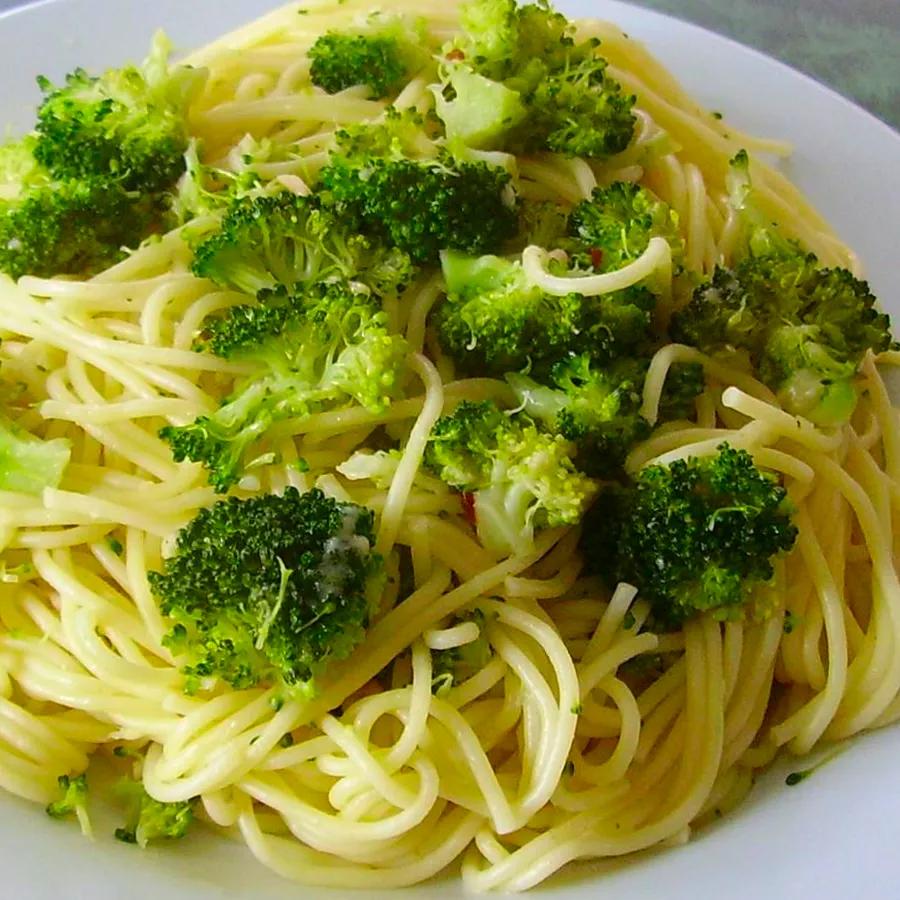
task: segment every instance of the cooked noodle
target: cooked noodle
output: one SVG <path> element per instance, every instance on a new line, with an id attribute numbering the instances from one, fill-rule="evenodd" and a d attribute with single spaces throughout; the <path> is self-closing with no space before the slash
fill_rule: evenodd
<path id="1" fill-rule="evenodd" d="M 190 248 L 175 231 L 86 282 L 30 277 L 0 283 L 3 370 L 38 402 L 27 426 L 40 437 L 68 437 L 73 457 L 61 488 L 36 496 L 0 494 L 0 531 L 8 567 L 31 563 L 32 576 L 0 583 L 0 786 L 40 804 L 54 799 L 57 774 L 82 772 L 92 757 L 124 742 L 145 754 L 142 776 L 149 794 L 165 802 L 201 797 L 202 816 L 246 843 L 255 857 L 281 875 L 313 885 L 384 888 L 419 883 L 459 859 L 467 888 L 521 891 L 576 859 L 617 856 L 686 840 L 697 825 L 741 801 L 757 773 L 781 748 L 795 754 L 900 719 L 900 598 L 893 528 L 900 505 L 900 430 L 875 359 L 865 360 L 860 404 L 850 424 L 828 433 L 789 415 L 754 376 L 676 344 L 659 350 L 645 379 L 643 413 L 653 423 L 667 372 L 677 362 L 702 362 L 708 381 L 695 421 L 666 427 L 632 450 L 627 469 L 713 452 L 723 441 L 748 450 L 760 465 L 782 474 L 797 511 L 798 543 L 765 590 L 770 618 L 724 625 L 706 617 L 667 635 L 641 631 L 649 609 L 627 584 L 610 594 L 582 574 L 574 531 L 539 531 L 534 552 L 498 561 L 478 545 L 451 492 L 420 471 L 425 442 L 436 419 L 461 399 L 509 398 L 504 381 L 457 378 L 429 335 L 427 316 L 442 294 L 439 275 L 418 279 L 391 313 L 413 350 L 408 396 L 380 415 L 354 407 L 278 423 L 277 462 L 254 468 L 235 492 L 242 496 L 294 486 L 365 504 L 378 513 L 378 546 L 392 572 L 408 553 L 415 583 L 407 597 L 388 587 L 379 616 L 351 658 L 331 666 L 315 699 L 275 703 L 277 688 L 215 689 L 187 696 L 147 576 L 169 552 L 175 532 L 216 499 L 199 465 L 175 462 L 157 430 L 215 410 L 241 366 L 190 349 L 205 319 L 243 300 L 190 274 Z M 706 275 L 733 255 L 739 228 L 725 198 L 728 161 L 740 149 L 782 155 L 787 147 L 741 134 L 700 107 L 640 44 L 609 23 L 587 22 L 581 33 L 599 37 L 612 74 L 637 98 L 637 144 L 605 163 L 544 156 L 519 162 L 524 191 L 574 202 L 618 178 L 647 184 L 678 212 L 689 268 Z M 367 12 L 371 0 L 311 3 L 303 17 L 292 4 L 191 55 L 212 74 L 191 112 L 191 130 L 220 162 L 246 133 L 296 143 L 298 161 L 267 174 L 308 179 L 323 165 L 335 126 L 380 116 L 387 102 L 301 90 L 310 78 L 305 52 L 317 35 Z M 752 176 L 765 214 L 829 264 L 858 268 L 856 258 L 784 176 L 754 158 Z M 654 274 L 671 294 L 671 254 L 653 240 L 642 258 L 613 275 L 588 276 L 578 287 L 547 273 L 541 249 L 526 251 L 526 266 L 545 291 L 602 293 Z M 385 423 L 405 428 L 404 451 L 389 489 L 342 475 L 341 467 Z M 474 641 L 485 628 L 493 653 L 480 672 L 445 693 L 432 693 L 432 652 Z M 394 0 L 390 9 L 422 15 L 437 41 L 453 33 L 455 6 Z M 664 652 L 672 661 L 647 681 L 622 678 L 623 665 Z M 412 79 L 396 103 L 425 109 L 431 97 L 425 75 Z M 674 149 L 660 156 L 639 151 L 665 131 Z M 453 614 L 478 607 L 484 618 L 454 625 Z M 784 612 L 794 613 L 798 627 L 783 633 Z"/>

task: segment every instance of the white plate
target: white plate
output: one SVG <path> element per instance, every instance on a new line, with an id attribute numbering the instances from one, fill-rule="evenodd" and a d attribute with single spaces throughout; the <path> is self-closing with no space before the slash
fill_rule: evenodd
<path id="1" fill-rule="evenodd" d="M 900 732 L 895 729 L 866 737 L 798 787 L 784 787 L 785 765 L 767 776 L 740 809 L 687 846 L 619 864 L 603 875 L 580 872 L 563 876 L 537 892 L 541 897 L 580 900 L 599 895 L 622 900 L 661 898 L 668 900 L 786 900 L 900 897 Z M 610 0 L 559 0 L 565 13 L 608 17 L 645 42 L 702 101 L 748 131 L 793 140 L 797 152 L 786 170 L 860 254 L 884 306 L 900 319 L 896 266 L 900 228 L 900 135 L 814 81 L 766 57 L 693 26 Z M 243 848 L 199 831 L 180 844 L 142 852 L 104 837 L 89 846 L 72 825 L 52 821 L 37 807 L 0 796 L 0 896 L 40 900 L 194 900 L 340 896 L 288 884 L 261 868 Z M 30 126 L 38 93 L 33 80 L 38 72 L 56 79 L 80 64 L 92 70 L 143 56 L 152 32 L 162 25 L 182 49 L 195 46 L 269 9 L 268 0 L 51 0 L 0 17 L 1 121 L 20 131 Z M 455 880 L 406 892 L 409 899 L 449 897 L 463 893 Z M 108 835 L 112 825 L 102 822 L 97 832 Z"/>

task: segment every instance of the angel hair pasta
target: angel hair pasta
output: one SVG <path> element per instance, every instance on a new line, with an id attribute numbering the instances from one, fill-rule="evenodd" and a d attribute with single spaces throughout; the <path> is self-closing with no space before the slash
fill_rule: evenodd
<path id="1" fill-rule="evenodd" d="M 0 430 L 0 786 L 90 830 L 92 803 L 119 804 L 122 839 L 142 845 L 210 824 L 243 841 L 259 862 L 296 881 L 343 888 L 409 886 L 456 865 L 467 889 L 516 891 L 534 886 L 568 863 L 675 844 L 746 797 L 756 774 L 782 752 L 797 754 L 900 718 L 900 601 L 893 532 L 900 495 L 900 430 L 880 371 L 898 361 L 889 329 L 852 253 L 768 159 L 790 148 L 744 135 L 698 105 L 639 43 L 604 21 L 570 22 L 546 6 L 492 0 L 434 4 L 325 1 L 284 7 L 174 64 L 162 36 L 143 65 L 47 82 L 33 133 L 1 148 L 0 338 L 3 420 Z M 105 797 L 92 783 L 104 767 L 125 785 Z"/>

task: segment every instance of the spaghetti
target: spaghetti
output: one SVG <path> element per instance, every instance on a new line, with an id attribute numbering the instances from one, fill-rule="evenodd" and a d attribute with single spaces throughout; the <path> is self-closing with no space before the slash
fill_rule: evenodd
<path id="1" fill-rule="evenodd" d="M 427 316 L 443 292 L 439 274 L 420 276 L 389 315 L 414 352 L 408 396 L 380 414 L 355 406 L 278 423 L 276 460 L 243 479 L 241 494 L 313 488 L 377 512 L 377 548 L 395 574 L 401 554 L 411 559 L 412 585 L 402 597 L 394 578 L 364 642 L 349 659 L 332 665 L 314 700 L 277 702 L 277 688 L 215 689 L 188 696 L 146 573 L 159 568 L 178 529 L 216 498 L 198 465 L 174 462 L 158 430 L 215 410 L 241 366 L 191 349 L 204 321 L 242 299 L 190 274 L 190 247 L 175 230 L 88 281 L 29 277 L 0 283 L 3 370 L 36 401 L 24 424 L 42 438 L 68 438 L 73 454 L 63 484 L 40 495 L 0 494 L 0 531 L 7 570 L 24 566 L 30 574 L 0 583 L 0 786 L 41 804 L 54 798 L 57 774 L 84 772 L 92 758 L 125 744 L 142 758 L 142 780 L 151 797 L 168 802 L 200 797 L 201 815 L 282 876 L 315 885 L 385 888 L 420 883 L 459 860 L 465 886 L 478 890 L 527 890 L 573 860 L 617 856 L 686 840 L 694 828 L 743 800 L 755 777 L 782 749 L 795 754 L 900 719 L 900 598 L 893 527 L 900 507 L 900 430 L 875 357 L 864 360 L 860 405 L 847 426 L 826 432 L 783 411 L 770 390 L 746 372 L 677 344 L 659 350 L 645 380 L 642 413 L 654 423 L 667 371 L 678 362 L 701 362 L 707 380 L 694 423 L 664 426 L 631 452 L 627 470 L 710 453 L 725 440 L 783 477 L 798 514 L 799 542 L 764 589 L 771 615 L 762 622 L 693 621 L 669 634 L 641 630 L 650 609 L 628 584 L 608 593 L 583 574 L 572 529 L 539 531 L 532 553 L 497 560 L 479 545 L 448 488 L 420 471 L 425 444 L 436 419 L 460 400 L 510 397 L 503 380 L 457 377 L 430 333 Z M 783 156 L 789 148 L 741 134 L 700 107 L 643 47 L 609 23 L 580 22 L 579 34 L 600 39 L 612 75 L 637 98 L 638 129 L 631 147 L 604 163 L 546 155 L 518 160 L 520 193 L 574 203 L 616 179 L 647 185 L 678 214 L 689 269 L 706 275 L 733 256 L 740 227 L 727 196 L 728 161 L 740 150 Z M 211 159 L 226 167 L 245 133 L 294 144 L 295 160 L 271 165 L 265 176 L 311 180 L 324 164 L 335 127 L 382 116 L 386 105 L 351 89 L 332 96 L 308 91 L 307 50 L 317 36 L 368 13 L 370 0 L 316 1 L 299 16 L 293 3 L 189 56 L 211 74 L 190 110 L 190 126 Z M 858 262 L 797 190 L 771 167 L 753 161 L 753 184 L 765 214 L 829 265 L 858 270 Z M 656 274 L 672 306 L 670 247 L 657 238 L 631 267 L 571 283 L 547 272 L 543 252 L 534 248 L 523 264 L 549 293 L 605 293 Z M 353 469 L 354 454 L 384 425 L 403 426 L 408 437 L 390 484 L 381 488 Z M 487 662 L 467 680 L 434 694 L 433 653 L 474 642 L 484 631 L 492 649 Z M 455 5 L 393 0 L 391 11 L 421 16 L 436 45 L 454 35 Z M 407 82 L 393 104 L 427 111 L 432 102 L 427 69 Z M 669 663 L 637 680 L 624 673 L 661 653 Z M 484 618 L 458 623 L 453 615 L 476 607 Z"/>

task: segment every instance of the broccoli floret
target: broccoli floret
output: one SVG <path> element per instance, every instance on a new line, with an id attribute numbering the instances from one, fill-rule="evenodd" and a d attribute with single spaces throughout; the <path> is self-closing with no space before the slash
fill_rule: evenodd
<path id="1" fill-rule="evenodd" d="M 413 273 L 408 255 L 396 249 L 384 247 L 376 241 L 354 233 L 314 198 L 301 196 L 285 190 L 271 195 L 250 195 L 237 197 L 230 205 L 218 228 L 195 248 L 192 269 L 196 275 L 252 295 L 281 286 L 290 289 L 299 284 L 336 278 L 357 280 L 380 294 L 396 292 Z"/>
<path id="2" fill-rule="evenodd" d="M 200 144 L 195 138 L 191 140 L 185 153 L 185 171 L 171 200 L 171 215 L 180 225 L 198 216 L 215 215 L 225 211 L 238 200 L 252 194 L 261 192 L 261 187 L 266 180 L 262 171 L 267 165 L 296 161 L 297 155 L 292 145 L 274 143 L 267 139 L 258 140 L 247 134 L 229 155 L 224 168 L 202 163 L 200 156 Z"/>
<path id="3" fill-rule="evenodd" d="M 878 352 L 891 347 L 890 318 L 876 309 L 876 301 L 867 284 L 843 269 L 820 267 L 815 256 L 789 245 L 769 230 L 756 230 L 748 243 L 748 254 L 733 269 L 717 268 L 711 280 L 697 288 L 689 305 L 672 317 L 671 338 L 712 354 L 745 351 L 761 380 L 771 388 L 789 411 L 823 426 L 838 425 L 849 418 L 856 404 L 855 374 L 866 350 Z"/>
<path id="4" fill-rule="evenodd" d="M 141 70 L 130 66 L 93 78 L 80 69 L 68 76 L 63 87 L 56 89 L 45 79 L 38 79 L 46 96 L 39 110 L 36 133 L 0 149 L 0 268 L 16 279 L 22 275 L 92 274 L 121 259 L 124 247 L 134 247 L 162 224 L 169 202 L 165 193 L 185 169 L 184 153 L 188 146 L 184 109 L 204 75 L 185 68 L 168 71 L 168 42 L 159 37 L 149 58 Z"/>
<path id="5" fill-rule="evenodd" d="M 91 836 L 92 830 L 87 808 L 88 787 L 85 773 L 75 777 L 64 775 L 60 776 L 57 780 L 61 795 L 59 799 L 46 805 L 46 813 L 53 818 L 62 819 L 75 815 L 83 832 L 87 836 Z"/>
<path id="6" fill-rule="evenodd" d="M 620 85 L 606 74 L 607 62 L 598 54 L 599 40 L 576 41 L 573 26 L 546 4 L 517 6 L 515 0 L 473 0 L 462 9 L 463 37 L 445 48 L 441 90 L 436 93 L 436 109 L 447 130 L 448 137 L 461 139 L 472 147 L 527 152 L 546 150 L 601 159 L 623 151 L 631 141 L 635 120 L 632 109 L 635 99 L 622 93 Z"/>
<path id="7" fill-rule="evenodd" d="M 417 263 L 436 261 L 440 250 L 450 248 L 476 254 L 493 250 L 515 234 L 517 221 L 509 171 L 482 161 L 457 160 L 446 149 L 436 150 L 433 146 L 421 148 L 426 155 L 421 155 L 415 141 L 421 137 L 414 117 L 394 113 L 382 124 L 356 126 L 338 133 L 337 146 L 320 178 L 340 214 L 357 221 L 364 232 L 386 240 L 408 254 Z"/>
<path id="8" fill-rule="evenodd" d="M 142 783 L 129 780 L 119 784 L 117 792 L 121 798 L 127 801 L 131 808 L 125 827 L 115 829 L 114 835 L 116 839 L 126 843 L 136 844 L 143 849 L 152 841 L 179 839 L 185 836 L 194 820 L 194 809 L 198 801 L 196 797 L 188 801 L 172 802 L 161 802 L 149 796 Z"/>
<path id="9" fill-rule="evenodd" d="M 408 78 L 426 63 L 428 57 L 422 46 L 426 36 L 412 27 L 402 18 L 375 14 L 360 28 L 339 32 L 331 31 L 319 37 L 311 47 L 308 54 L 311 61 L 310 76 L 312 83 L 332 94 L 354 86 L 366 86 L 373 98 L 378 99 L 397 92 Z"/>
<path id="10" fill-rule="evenodd" d="M 398 393 L 407 347 L 404 338 L 390 332 L 386 315 L 372 296 L 340 281 L 315 285 L 295 295 L 274 294 L 253 305 L 235 307 L 209 327 L 205 346 L 224 358 L 257 364 L 256 372 L 239 383 L 233 393 L 216 412 L 185 426 L 165 426 L 159 434 L 171 444 L 176 461 L 188 459 L 205 464 L 211 484 L 221 493 L 239 481 L 248 464 L 246 454 L 274 422 L 356 402 L 375 412 L 382 412 Z"/>
<path id="11" fill-rule="evenodd" d="M 753 192 L 748 155 L 742 150 L 731 162 L 728 178 L 729 202 L 740 217 L 744 230 L 731 268 L 718 267 L 709 281 L 697 287 L 689 304 L 672 318 L 671 337 L 712 354 L 740 354 L 749 358 L 759 378 L 773 390 L 787 410 L 828 428 L 848 421 L 858 398 L 854 381 L 860 361 L 868 349 L 878 353 L 892 346 L 889 317 L 876 309 L 876 301 L 867 284 L 845 269 L 821 267 L 815 255 L 782 235 L 764 219 Z"/>
<path id="12" fill-rule="evenodd" d="M 471 497 L 478 535 L 486 548 L 499 554 L 524 553 L 531 547 L 535 529 L 577 523 L 595 491 L 593 482 L 577 471 L 572 459 L 573 446 L 564 438 L 540 432 L 528 417 L 507 415 L 492 402 L 466 402 L 460 404 L 453 413 L 440 419 L 433 429 L 425 459 L 426 465 L 447 483 Z"/>
<path id="13" fill-rule="evenodd" d="M 655 465 L 642 469 L 631 486 L 610 488 L 602 492 L 586 521 L 581 544 L 588 569 L 613 583 L 630 582 L 651 605 L 656 623 L 662 628 L 675 627 L 696 614 L 710 611 L 718 620 L 740 620 L 751 600 L 754 587 L 773 576 L 773 559 L 791 549 L 798 533 L 790 518 L 791 507 L 777 477 L 756 467 L 750 454 L 723 444 L 713 457 L 679 460 L 668 466 Z"/>
<path id="14" fill-rule="evenodd" d="M 196 687 L 198 680 L 216 676 L 240 689 L 262 683 L 282 684 L 297 697 L 309 697 L 315 693 L 315 681 L 331 661 L 344 658 L 362 641 L 381 586 L 382 559 L 374 552 L 373 513 L 352 503 L 340 503 L 315 490 L 302 494 L 290 487 L 281 495 L 263 495 L 244 500 L 231 498 L 202 511 L 178 535 L 175 554 L 164 562 L 163 573 L 150 573 L 151 587 L 159 598 L 162 612 L 174 623 L 165 643 L 177 654 L 184 654 L 188 689 Z"/>
<path id="15" fill-rule="evenodd" d="M 458 63 L 448 63 L 443 73 L 441 90 L 435 90 L 435 111 L 443 122 L 448 138 L 461 141 L 469 147 L 479 149 L 492 149 L 503 145 L 503 136 L 527 118 L 528 110 L 519 92 L 478 73 L 467 65 Z"/>
<path id="16" fill-rule="evenodd" d="M 0 417 L 0 490 L 36 495 L 40 495 L 44 489 L 58 487 L 69 461 L 71 449 L 69 441 L 61 438 L 45 441 L 33 436 L 11 422 Z"/>
<path id="17" fill-rule="evenodd" d="M 356 452 L 343 462 L 335 466 L 338 472 L 351 481 L 369 480 L 379 490 L 389 491 L 403 458 L 403 452 L 399 450 L 382 450 L 373 452 L 361 450 Z M 414 480 L 414 488 L 435 497 L 447 498 L 451 491 L 445 483 L 421 469 L 416 474 Z"/>
<path id="18" fill-rule="evenodd" d="M 136 246 L 154 226 L 160 215 L 159 200 L 153 196 L 137 197 L 124 190 L 119 183 L 98 177 L 57 181 L 34 157 L 35 139 L 30 136 L 0 147 L 0 269 L 16 279 L 27 273 L 43 277 L 61 274 L 92 274 L 123 257 L 122 246 Z"/>
<path id="19" fill-rule="evenodd" d="M 570 234 L 576 245 L 575 262 L 579 267 L 605 272 L 621 268 L 633 261 L 646 251 L 652 237 L 663 237 L 670 243 L 676 268 L 683 255 L 684 242 L 678 231 L 678 217 L 665 202 L 657 198 L 646 188 L 629 182 L 616 182 L 607 187 L 595 189 L 590 200 L 583 201 L 574 208 L 569 219 Z"/>
<path id="20" fill-rule="evenodd" d="M 522 403 L 524 411 L 549 429 L 577 445 L 576 465 L 587 474 L 596 477 L 608 477 L 619 472 L 630 448 L 650 433 L 650 424 L 639 415 L 646 363 L 626 358 L 606 368 L 595 367 L 587 353 L 560 361 L 552 368 L 550 377 L 553 387 L 543 386 L 527 376 L 511 374 L 506 377 Z"/>
<path id="21" fill-rule="evenodd" d="M 657 423 L 678 420 L 692 420 L 696 415 L 696 400 L 706 387 L 705 373 L 702 364 L 690 363 L 673 365 L 669 370 L 664 388 L 660 398 Z"/>
<path id="22" fill-rule="evenodd" d="M 583 309 L 582 299 L 574 294 L 561 297 L 549 296 L 528 282 L 520 262 L 494 256 L 470 257 L 460 253 L 442 253 L 442 265 L 447 288 L 447 298 L 437 313 L 438 332 L 442 345 L 464 371 L 498 375 L 540 364 L 563 354 L 581 329 Z"/>
<path id="23" fill-rule="evenodd" d="M 650 434 L 651 426 L 640 414 L 643 386 L 648 364 L 644 358 L 622 358 L 605 367 L 598 366 L 586 352 L 563 360 L 553 366 L 548 380 L 552 386 L 543 385 L 528 376 L 516 373 L 508 374 L 507 379 L 517 396 L 524 411 L 551 431 L 574 443 L 578 449 L 574 460 L 580 470 L 593 477 L 607 478 L 620 474 L 627 454 L 635 444 Z M 704 386 L 702 367 L 695 365 L 673 367 L 668 377 L 660 407 L 660 420 L 665 421 L 689 416 L 694 399 Z"/>
<path id="24" fill-rule="evenodd" d="M 484 668 L 493 653 L 486 632 L 487 616 L 478 608 L 455 617 L 451 626 L 472 622 L 479 627 L 479 635 L 475 640 L 459 646 L 444 650 L 432 651 L 432 692 L 438 695 L 444 694 L 454 686 L 462 683 Z"/>
<path id="25" fill-rule="evenodd" d="M 140 68 L 130 65 L 93 77 L 80 68 L 68 75 L 63 86 L 55 88 L 45 77 L 38 80 L 45 97 L 38 111 L 35 158 L 59 179 L 97 178 L 116 181 L 125 189 L 156 193 L 172 186 L 185 167 L 184 156 L 188 143 L 185 110 L 205 77 L 203 72 L 185 67 L 169 68 L 170 43 L 161 33 L 155 40 L 150 56 Z"/>
<path id="26" fill-rule="evenodd" d="M 309 56 L 311 60 L 310 76 L 311 82 L 329 93 L 335 93 L 356 85 L 364 85 L 369 88 L 371 96 L 378 99 L 396 91 L 402 84 L 407 75 L 407 68 L 403 59 L 401 49 L 396 39 L 387 37 L 333 33 L 328 33 L 319 37 L 310 49 Z"/>
<path id="27" fill-rule="evenodd" d="M 449 251 L 441 256 L 448 296 L 437 313 L 438 334 L 443 346 L 465 372 L 498 375 L 527 369 L 536 373 L 545 372 L 553 362 L 569 354 L 589 352 L 596 361 L 606 363 L 649 343 L 654 296 L 641 286 L 597 297 L 585 297 L 575 294 L 559 297 L 546 294 L 529 282 L 519 261 L 492 256 L 473 258 Z"/>
<path id="28" fill-rule="evenodd" d="M 539 201 L 524 199 L 518 203 L 519 223 L 516 250 L 520 251 L 530 245 L 536 245 L 548 251 L 569 246 L 568 229 L 568 217 L 564 208 L 558 204 L 550 201 Z"/>
<path id="29" fill-rule="evenodd" d="M 170 444 L 174 458 L 178 463 L 187 460 L 201 463 L 207 470 L 208 481 L 217 493 L 225 493 L 241 480 L 247 469 L 254 464 L 274 461 L 274 454 L 264 455 L 247 461 L 246 456 L 249 448 L 262 439 L 281 411 L 279 406 L 274 414 L 269 412 L 268 394 L 265 385 L 251 386 L 228 399 L 213 415 L 199 417 L 189 425 L 167 426 L 160 429 L 159 436 Z"/>

